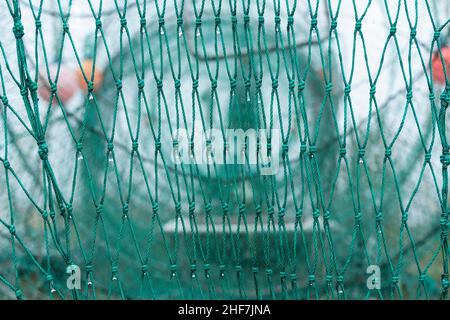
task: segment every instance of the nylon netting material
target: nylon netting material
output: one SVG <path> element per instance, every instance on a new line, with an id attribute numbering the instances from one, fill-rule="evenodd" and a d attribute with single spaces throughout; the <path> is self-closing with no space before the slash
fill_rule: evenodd
<path id="1" fill-rule="evenodd" d="M 0 4 L 1 153 L 0 188 L 0 298 L 88 299 L 235 298 L 313 299 L 384 298 L 448 298 L 448 182 L 449 148 L 446 138 L 446 112 L 450 99 L 446 52 L 450 9 L 444 1 L 185 1 L 32 1 L 6 0 Z M 282 133 L 280 146 L 266 148 L 269 155 L 279 155 L 279 170 L 273 175 L 261 175 L 261 164 L 174 163 L 171 157 L 177 145 L 176 129 L 191 131 L 189 147 L 200 143 L 194 124 L 200 125 L 200 133 L 214 127 L 225 135 L 226 129 L 277 129 Z M 81 269 L 81 290 L 68 289 L 66 267 L 76 265 Z M 369 290 L 367 267 L 379 266 L 381 289 Z M 71 89 L 70 71 L 80 74 L 82 84 L 70 100 L 64 98 Z M 441 64 L 441 80 L 436 76 L 432 63 Z M 228 160 L 234 154 L 224 147 L 223 156 Z"/>

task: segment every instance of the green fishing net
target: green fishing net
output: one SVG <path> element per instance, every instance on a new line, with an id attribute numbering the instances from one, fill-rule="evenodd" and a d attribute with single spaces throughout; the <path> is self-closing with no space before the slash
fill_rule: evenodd
<path id="1" fill-rule="evenodd" d="M 124 0 L 7 0 L 0 2 L 0 138 L 0 299 L 448 299 L 449 278 L 448 217 L 448 167 L 450 163 L 446 115 L 450 101 L 449 62 L 450 5 L 445 1 L 423 0 L 300 0 Z M 200 161 L 199 152 L 205 154 L 210 161 Z M 245 137 L 236 143 L 236 135 L 243 132 Z M 213 142 L 209 131 L 217 133 Z"/>

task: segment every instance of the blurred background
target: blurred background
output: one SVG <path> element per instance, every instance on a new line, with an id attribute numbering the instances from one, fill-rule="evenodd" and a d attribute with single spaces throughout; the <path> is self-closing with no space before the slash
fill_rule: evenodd
<path id="1" fill-rule="evenodd" d="M 55 299 L 299 298 L 303 299 L 446 298 L 448 271 L 447 223 L 446 166 L 442 159 L 446 128 L 445 109 L 450 95 L 448 82 L 450 4 L 444 1 L 355 1 L 348 0 L 310 1 L 111 1 L 7 0 L 0 2 L 0 74 L 1 84 L 0 159 L 5 165 L 0 172 L 0 298 Z M 175 129 L 195 130 L 268 128 L 281 130 L 286 146 L 270 151 L 280 154 L 280 170 L 272 176 L 260 175 L 261 165 L 233 164 L 175 164 L 171 157 L 177 150 Z M 68 290 L 66 266 L 74 264 L 81 268 L 81 290 Z M 367 269 L 371 264 L 381 267 L 381 290 L 367 290 Z M 230 158 L 241 150 L 217 150 Z M 18 20 L 23 26 L 24 36 L 17 36 Z"/>

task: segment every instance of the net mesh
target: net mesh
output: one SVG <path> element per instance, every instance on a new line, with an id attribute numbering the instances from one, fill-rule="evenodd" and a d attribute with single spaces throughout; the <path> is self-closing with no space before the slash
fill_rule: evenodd
<path id="1" fill-rule="evenodd" d="M 0 187 L 0 298 L 75 299 L 235 299 L 386 299 L 448 299 L 448 167 L 450 159 L 446 130 L 446 112 L 450 101 L 449 46 L 450 5 L 444 1 L 268 0 L 191 1 L 177 0 L 96 1 L 4 0 L 0 5 L 0 94 L 1 100 Z M 250 159 L 251 141 L 248 137 L 237 148 L 230 151 L 229 130 L 267 129 L 268 136 L 256 139 L 257 158 L 268 156 L 269 162 L 278 161 L 278 170 L 264 175 L 265 163 L 234 163 L 235 155 Z M 211 128 L 220 131 L 223 148 L 212 151 L 199 137 Z M 179 162 L 180 130 L 187 131 L 188 161 Z M 200 144 L 212 161 L 203 164 L 194 160 Z M 81 288 L 72 288 L 67 280 L 79 274 L 69 267 L 78 266 Z M 279 144 L 274 143 L 272 133 L 279 132 Z M 379 278 L 371 278 L 373 270 L 379 270 Z"/>

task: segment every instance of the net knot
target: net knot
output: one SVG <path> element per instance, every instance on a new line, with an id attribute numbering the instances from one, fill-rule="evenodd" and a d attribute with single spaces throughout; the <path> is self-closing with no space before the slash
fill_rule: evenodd
<path id="1" fill-rule="evenodd" d="M 417 30 L 415 27 L 411 28 L 410 35 L 411 40 L 412 39 L 416 39 L 415 38 L 417 34 Z"/>
<path id="2" fill-rule="evenodd" d="M 10 169 L 11 165 L 10 167 L 10 162 L 6 159 L 4 159 L 3 162 L 3 164 L 6 170 Z"/>
<path id="3" fill-rule="evenodd" d="M 443 274 L 441 277 L 442 288 L 445 290 L 447 290 L 449 288 L 450 284 L 448 278 L 448 274 Z"/>
<path id="4" fill-rule="evenodd" d="M 179 26 L 183 25 L 183 21 L 184 23 L 183 18 L 182 15 L 181 17 L 180 15 L 177 19 L 177 25 Z"/>
<path id="5" fill-rule="evenodd" d="M 244 23 L 247 24 L 250 22 L 250 17 L 246 12 L 243 17 L 244 19 Z"/>
<path id="6" fill-rule="evenodd" d="M 159 206 L 158 202 L 154 202 L 152 205 L 152 210 L 155 215 L 159 210 Z"/>
<path id="7" fill-rule="evenodd" d="M 361 221 L 362 217 L 362 216 L 361 212 L 357 212 L 355 215 L 355 222 L 358 223 Z"/>
<path id="8" fill-rule="evenodd" d="M 238 273 L 240 273 L 242 270 L 242 266 L 240 265 L 236 265 L 235 268 Z"/>
<path id="9" fill-rule="evenodd" d="M 250 78 L 249 80 L 248 78 L 244 80 L 244 87 L 248 88 L 252 85 L 251 84 Z"/>
<path id="10" fill-rule="evenodd" d="M 324 221 L 328 221 L 330 219 L 331 215 L 330 211 L 329 210 L 325 210 L 324 215 L 323 217 Z"/>
<path id="11" fill-rule="evenodd" d="M 339 285 L 342 285 L 344 281 L 344 276 L 342 275 L 338 275 L 336 280 Z"/>
<path id="12" fill-rule="evenodd" d="M 69 25 L 67 21 L 64 21 L 63 24 L 63 29 L 64 33 L 69 33 Z"/>
<path id="13" fill-rule="evenodd" d="M 399 277 L 397 276 L 392 276 L 391 281 L 393 285 L 397 285 L 399 281 Z"/>
<path id="14" fill-rule="evenodd" d="M 349 96 L 348 95 L 350 94 L 351 90 L 351 86 L 352 85 L 349 84 L 345 85 L 344 91 L 345 95 Z"/>
<path id="15" fill-rule="evenodd" d="M 274 21 L 276 25 L 279 24 L 280 24 L 281 20 L 280 16 L 277 14 L 276 14 L 274 18 Z"/>
<path id="16" fill-rule="evenodd" d="M 307 147 L 306 143 L 301 143 L 300 149 L 301 153 L 305 153 L 307 149 Z"/>
<path id="17" fill-rule="evenodd" d="M 361 20 L 357 20 L 355 24 L 355 32 L 359 32 L 361 30 L 362 24 Z"/>
<path id="18" fill-rule="evenodd" d="M 161 143 L 160 139 L 156 139 L 155 142 L 155 152 L 159 152 L 161 149 Z"/>
<path id="19" fill-rule="evenodd" d="M 407 222 L 408 218 L 408 212 L 405 211 L 402 215 L 402 222 L 405 223 Z"/>
<path id="20" fill-rule="evenodd" d="M 120 79 L 116 81 L 116 86 L 117 90 L 120 90 L 118 91 L 122 90 L 123 85 L 122 80 L 121 81 Z"/>
<path id="21" fill-rule="evenodd" d="M 425 160 L 428 164 L 430 161 L 432 156 L 431 152 L 427 152 L 425 155 Z"/>
<path id="22" fill-rule="evenodd" d="M 312 158 L 316 152 L 316 146 L 314 145 L 310 145 L 309 148 L 309 153 Z"/>
<path id="23" fill-rule="evenodd" d="M 55 95 L 57 91 L 57 84 L 53 82 L 51 82 L 50 85 L 50 90 L 52 95 Z"/>
<path id="24" fill-rule="evenodd" d="M 271 217 L 273 216 L 274 212 L 274 208 L 273 206 L 269 206 L 268 209 L 268 216 Z"/>
<path id="25" fill-rule="evenodd" d="M 145 264 L 141 266 L 142 273 L 145 274 L 148 272 L 148 266 L 149 265 Z"/>
<path id="26" fill-rule="evenodd" d="M 446 215 L 443 214 L 440 219 L 440 224 L 443 230 L 444 229 L 447 227 L 448 217 L 447 219 Z"/>
<path id="27" fill-rule="evenodd" d="M 158 22 L 161 29 L 164 25 L 165 23 L 165 21 L 164 17 L 159 17 Z"/>
<path id="28" fill-rule="evenodd" d="M 390 158 L 392 154 L 392 151 L 390 147 L 387 147 L 385 151 L 385 156 L 386 158 Z"/>
<path id="29" fill-rule="evenodd" d="M 365 155 L 365 148 L 360 148 L 358 152 L 358 155 L 361 160 Z"/>
<path id="30" fill-rule="evenodd" d="M 28 93 L 27 87 L 26 86 L 22 86 L 20 90 L 20 94 L 24 97 L 26 97 Z"/>
<path id="31" fill-rule="evenodd" d="M 42 22 L 38 19 L 36 19 L 35 22 L 35 26 L 37 30 L 41 29 L 42 25 Z"/>
<path id="32" fill-rule="evenodd" d="M 216 26 L 220 25 L 221 23 L 221 17 L 219 16 L 215 16 L 215 19 L 214 19 Z"/>
<path id="33" fill-rule="evenodd" d="M 93 270 L 93 268 L 92 263 L 91 265 L 90 263 L 86 265 L 86 269 L 87 273 L 91 273 Z"/>
<path id="34" fill-rule="evenodd" d="M 311 29 L 316 29 L 318 23 L 316 15 L 315 17 L 314 15 L 311 19 Z"/>
<path id="35" fill-rule="evenodd" d="M 340 156 L 343 158 L 345 157 L 347 150 L 346 152 L 346 147 L 341 147 L 339 151 L 340 152 Z"/>
<path id="36" fill-rule="evenodd" d="M 285 215 L 285 208 L 283 207 L 282 206 L 279 210 L 279 211 L 278 215 L 281 220 Z"/>
<path id="37" fill-rule="evenodd" d="M 47 220 L 48 216 L 48 214 L 47 210 L 44 210 L 42 213 L 42 218 L 45 220 Z"/>
<path id="38" fill-rule="evenodd" d="M 308 274 L 308 279 L 310 283 L 311 283 L 315 282 L 316 278 L 314 274 L 310 274 L 309 276 Z"/>
<path id="39" fill-rule="evenodd" d="M 295 87 L 295 80 L 291 79 L 290 81 L 289 79 L 289 90 L 293 90 Z"/>
<path id="40" fill-rule="evenodd" d="M 110 152 L 112 152 L 114 150 L 114 146 L 113 142 L 109 141 L 111 142 L 108 142 L 107 146 L 107 150 Z"/>
<path id="41" fill-rule="evenodd" d="M 100 18 L 96 18 L 95 23 L 97 29 L 101 29 L 102 27 L 102 22 Z"/>
<path id="42" fill-rule="evenodd" d="M 258 267 L 254 266 L 253 266 L 251 270 L 252 270 L 252 273 L 257 274 L 258 272 Z"/>
<path id="43" fill-rule="evenodd" d="M 374 96 L 376 92 L 376 87 L 377 86 L 373 85 L 370 87 L 370 91 L 369 92 L 371 96 Z"/>
<path id="44" fill-rule="evenodd" d="M 297 220 L 301 220 L 303 213 L 302 209 L 298 209 L 296 213 L 296 218 Z"/>
<path id="45" fill-rule="evenodd" d="M 287 142 L 283 142 L 282 146 L 282 150 L 283 154 L 287 155 L 286 154 L 288 153 L 289 149 L 288 143 Z"/>
<path id="46" fill-rule="evenodd" d="M 138 140 L 133 140 L 132 145 L 132 150 L 133 152 L 137 152 L 139 147 L 139 143 Z"/>
<path id="47" fill-rule="evenodd" d="M 101 214 L 103 210 L 103 206 L 104 205 L 100 204 L 96 207 L 96 211 L 97 215 L 101 215 Z"/>
<path id="48" fill-rule="evenodd" d="M 376 216 L 376 221 L 377 223 L 381 222 L 381 221 L 383 217 L 383 215 L 381 211 L 377 211 Z"/>
<path id="49" fill-rule="evenodd" d="M 179 79 L 177 79 L 174 81 L 174 85 L 176 89 L 179 89 L 181 87 L 181 83 Z"/>
<path id="50" fill-rule="evenodd" d="M 331 30 L 335 30 L 337 27 L 337 19 L 335 18 L 334 17 L 331 21 L 331 26 L 330 24 Z"/>
<path id="51" fill-rule="evenodd" d="M 163 81 L 161 79 L 157 79 L 156 81 L 157 87 L 158 89 L 162 89 L 163 85 Z"/>
<path id="52" fill-rule="evenodd" d="M 434 33 L 433 37 L 435 41 L 438 41 L 440 37 L 440 32 L 439 30 L 435 30 Z"/>
<path id="53" fill-rule="evenodd" d="M 127 21 L 125 17 L 124 16 L 120 18 L 120 24 L 122 29 L 125 29 L 127 26 Z"/>
<path id="54" fill-rule="evenodd" d="M 51 274 L 47 274 L 46 279 L 47 282 L 52 282 L 53 280 L 53 276 Z"/>
<path id="55" fill-rule="evenodd" d="M 426 278 L 426 274 L 422 273 L 419 275 L 419 280 L 420 282 L 424 282 Z"/>
<path id="56" fill-rule="evenodd" d="M 24 36 L 24 28 L 20 20 L 16 20 L 14 24 L 13 31 L 15 38 L 19 40 L 20 39 Z"/>
<path id="57" fill-rule="evenodd" d="M 206 203 L 205 205 L 205 209 L 206 213 L 210 213 L 212 211 L 212 207 L 211 203 Z"/>
<path id="58" fill-rule="evenodd" d="M 94 83 L 92 81 L 88 81 L 87 86 L 88 92 L 92 93 L 94 89 Z"/>
<path id="59" fill-rule="evenodd" d="M 273 274 L 273 270 L 269 268 L 266 269 L 266 273 L 269 277 L 270 276 Z"/>
<path id="60" fill-rule="evenodd" d="M 15 236 L 16 232 L 16 229 L 14 225 L 10 225 L 9 227 L 9 231 L 12 236 Z"/>
<path id="61" fill-rule="evenodd" d="M 396 24 L 392 24 L 390 27 L 390 31 L 388 32 L 390 32 L 390 36 L 394 36 L 397 30 Z"/>
<path id="62" fill-rule="evenodd" d="M 333 86 L 331 82 L 328 82 L 325 87 L 325 92 L 328 94 L 330 94 L 332 91 Z"/>
<path id="63" fill-rule="evenodd" d="M 446 167 L 450 164 L 450 158 L 448 152 L 441 154 L 440 160 L 443 166 Z"/>
<path id="64" fill-rule="evenodd" d="M 77 152 L 81 152 L 83 149 L 83 143 L 81 142 L 77 142 L 76 145 L 76 150 Z"/>
<path id="65" fill-rule="evenodd" d="M 230 85 L 231 89 L 237 88 L 236 87 L 236 79 L 232 78 L 234 79 L 230 79 Z"/>
<path id="66" fill-rule="evenodd" d="M 331 283 L 333 280 L 333 276 L 331 274 L 327 274 L 325 278 L 327 283 Z"/>
<path id="67" fill-rule="evenodd" d="M 16 298 L 19 300 L 22 300 L 23 298 L 23 294 L 21 290 L 19 289 L 15 291 Z"/>
<path id="68" fill-rule="evenodd" d="M 178 201 L 175 205 L 175 207 L 176 213 L 180 213 L 181 211 L 181 203 L 179 202 Z"/>
<path id="69" fill-rule="evenodd" d="M 27 85 L 30 91 L 37 91 L 38 88 L 37 83 L 31 80 L 27 80 Z"/>
<path id="70" fill-rule="evenodd" d="M 195 20 L 195 23 L 197 27 L 200 27 L 202 24 L 202 19 L 199 17 L 198 16 Z"/>
<path id="71" fill-rule="evenodd" d="M 278 81 L 275 77 L 275 79 L 272 79 L 272 87 L 273 89 L 277 89 L 278 87 Z"/>
<path id="72" fill-rule="evenodd" d="M 320 211 L 317 209 L 315 209 L 313 213 L 313 219 L 316 220 L 318 219 L 320 215 Z"/>
<path id="73" fill-rule="evenodd" d="M 246 208 L 245 204 L 241 203 L 240 205 L 239 203 L 239 214 L 244 215 L 245 213 Z"/>
<path id="74" fill-rule="evenodd" d="M 298 89 L 301 93 L 305 88 L 305 81 L 301 79 L 300 78 L 298 85 Z"/>
<path id="75" fill-rule="evenodd" d="M 223 272 L 226 270 L 226 265 L 222 264 L 219 265 L 219 269 L 222 273 Z"/>
<path id="76" fill-rule="evenodd" d="M 5 107 L 8 106 L 9 106 L 9 102 L 7 97 L 6 96 L 2 96 L 1 99 L 2 103 Z"/>
<path id="77" fill-rule="evenodd" d="M 288 17 L 287 21 L 288 25 L 288 26 L 292 26 L 294 22 L 294 18 L 292 14 L 289 14 Z"/>
<path id="78" fill-rule="evenodd" d="M 263 15 L 259 15 L 258 18 L 259 25 L 260 24 L 264 24 L 265 19 Z"/>
<path id="79" fill-rule="evenodd" d="M 225 215 L 228 211 L 229 209 L 229 207 L 228 203 L 224 203 L 223 205 L 222 203 L 222 209 Z"/>
<path id="80" fill-rule="evenodd" d="M 38 142 L 38 153 L 42 161 L 43 160 L 47 160 L 48 156 L 48 147 L 45 141 L 43 140 L 39 141 Z"/>
<path id="81" fill-rule="evenodd" d="M 429 100 L 431 101 L 435 100 L 435 96 L 434 92 L 430 92 L 429 96 Z"/>
<path id="82" fill-rule="evenodd" d="M 280 271 L 280 278 L 282 279 L 286 278 L 286 272 L 284 271 Z"/>
<path id="83" fill-rule="evenodd" d="M 262 211 L 262 209 L 261 205 L 257 204 L 259 205 L 256 205 L 255 209 L 256 213 L 256 215 L 261 215 Z"/>
<path id="84" fill-rule="evenodd" d="M 189 214 L 193 215 L 195 211 L 195 202 L 190 202 L 189 205 Z"/>
<path id="85" fill-rule="evenodd" d="M 143 79 L 139 79 L 138 82 L 138 89 L 141 90 L 143 89 L 145 85 L 145 81 Z"/>
<path id="86" fill-rule="evenodd" d="M 198 79 L 194 79 L 193 82 L 193 89 L 197 89 L 199 87 L 199 83 Z"/>
<path id="87" fill-rule="evenodd" d="M 147 22 L 145 17 L 141 17 L 140 19 L 140 23 L 141 29 L 145 29 L 146 27 Z"/>
<path id="88" fill-rule="evenodd" d="M 411 102 L 411 101 L 413 97 L 413 93 L 411 89 L 408 89 L 406 96 L 407 102 Z"/>
<path id="89" fill-rule="evenodd" d="M 237 24 L 237 18 L 235 14 L 232 14 L 231 19 L 231 21 L 233 25 Z"/>
<path id="90" fill-rule="evenodd" d="M 217 87 L 218 86 L 217 81 L 216 79 L 212 79 L 211 82 L 211 86 L 214 91 Z"/>
<path id="91" fill-rule="evenodd" d="M 118 267 L 115 265 L 113 265 L 111 271 L 114 276 L 117 275 L 118 271 Z"/>
<path id="92" fill-rule="evenodd" d="M 290 278 L 293 282 L 294 281 L 297 279 L 297 276 L 295 272 L 296 271 L 290 273 Z"/>

